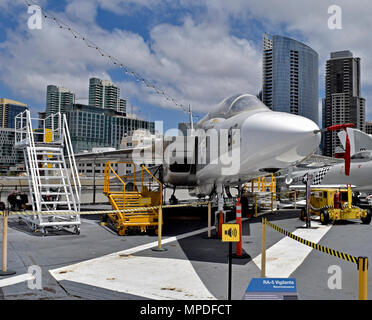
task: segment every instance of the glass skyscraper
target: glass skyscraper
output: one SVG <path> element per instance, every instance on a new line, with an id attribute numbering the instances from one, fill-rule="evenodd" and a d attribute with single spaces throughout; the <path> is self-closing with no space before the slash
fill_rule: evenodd
<path id="1" fill-rule="evenodd" d="M 92 106 L 107 109 L 112 109 L 119 112 L 124 113 L 126 112 L 126 100 L 120 98 L 120 88 L 112 82 L 108 80 L 103 80 L 96 78 L 90 78 L 89 83 L 89 105 Z"/>
<path id="2" fill-rule="evenodd" d="M 318 104 L 318 54 L 310 47 L 300 42 L 293 39 L 277 35 L 269 35 L 265 33 L 263 37 L 263 77 L 262 100 L 269 108 L 275 111 L 286 112 L 303 116 L 312 120 L 318 124 L 319 119 Z"/>
<path id="3" fill-rule="evenodd" d="M 0 98 L 0 127 L 3 128 L 14 128 L 15 126 L 15 117 L 20 113 L 28 109 L 27 105 L 17 101 L 9 99 L 4 98 Z"/>
<path id="4" fill-rule="evenodd" d="M 75 94 L 68 89 L 58 87 L 54 85 L 48 85 L 47 87 L 45 116 L 48 117 L 52 114 L 58 113 L 65 114 L 71 107 L 75 102 Z M 52 125 L 50 117 L 46 122 L 47 127 L 51 128 Z M 54 123 L 54 127 L 58 127 L 58 123 Z"/>
<path id="5" fill-rule="evenodd" d="M 325 93 L 325 97 L 323 103 L 323 128 L 333 125 L 345 123 L 353 123 L 358 130 L 365 131 L 365 99 L 361 97 L 361 69 L 359 57 L 354 57 L 351 51 L 346 50 L 344 51 L 332 52 L 329 59 L 326 64 Z M 337 132 L 325 132 L 323 135 L 323 154 L 327 156 L 334 156 L 337 147 L 341 147 L 341 142 L 338 137 Z"/>

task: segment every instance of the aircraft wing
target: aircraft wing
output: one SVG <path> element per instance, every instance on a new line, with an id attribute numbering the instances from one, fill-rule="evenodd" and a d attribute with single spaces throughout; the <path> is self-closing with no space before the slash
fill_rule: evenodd
<path id="1" fill-rule="evenodd" d="M 336 164 L 345 162 L 344 161 L 344 159 L 330 157 L 314 154 L 309 157 L 300 163 L 298 167 L 308 168 L 306 167 L 312 168 L 316 168 L 326 166 L 330 166 Z"/>
<path id="2" fill-rule="evenodd" d="M 123 158 L 127 159 L 132 157 L 131 156 L 134 152 L 144 150 L 151 148 L 153 147 L 151 146 L 146 147 L 134 148 L 121 149 L 112 151 L 92 152 L 86 152 L 75 154 L 74 155 L 76 159 L 76 160 L 91 159 L 99 160 L 100 159 L 108 160 L 111 159 L 115 159 L 120 160 L 118 159 Z"/>
<path id="3" fill-rule="evenodd" d="M 310 185 L 310 188 L 325 189 L 337 189 L 341 188 L 343 189 L 347 189 L 348 185 L 346 184 L 332 184 L 328 185 Z M 288 189 L 295 190 L 304 190 L 306 189 L 306 185 L 292 185 L 288 187 L 290 188 Z M 351 188 L 355 188 L 356 186 L 354 185 L 350 185 Z"/>

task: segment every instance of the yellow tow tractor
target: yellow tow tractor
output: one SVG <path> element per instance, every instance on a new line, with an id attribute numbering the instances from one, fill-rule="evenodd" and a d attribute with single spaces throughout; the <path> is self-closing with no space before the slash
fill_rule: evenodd
<path id="1" fill-rule="evenodd" d="M 341 220 L 361 219 L 363 224 L 370 224 L 372 215 L 372 212 L 370 208 L 364 209 L 352 205 L 352 190 L 349 184 L 347 188 L 325 187 L 311 187 L 310 206 L 310 215 L 316 215 L 320 217 L 320 222 L 324 225 L 328 224 L 330 221 Z M 300 219 L 304 221 L 306 218 L 306 207 L 301 209 Z"/>

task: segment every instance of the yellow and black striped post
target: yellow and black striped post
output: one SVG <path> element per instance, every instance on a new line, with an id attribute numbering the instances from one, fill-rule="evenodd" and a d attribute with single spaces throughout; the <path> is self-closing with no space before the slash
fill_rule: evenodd
<path id="1" fill-rule="evenodd" d="M 368 259 L 367 257 L 358 257 L 358 296 L 359 300 L 367 300 L 367 283 Z"/>

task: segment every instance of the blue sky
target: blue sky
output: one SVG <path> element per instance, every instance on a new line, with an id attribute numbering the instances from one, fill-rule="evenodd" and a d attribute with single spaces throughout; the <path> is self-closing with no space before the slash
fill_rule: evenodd
<path id="1" fill-rule="evenodd" d="M 195 112 L 202 115 L 227 96 L 241 91 L 257 94 L 261 87 L 261 41 L 263 32 L 285 35 L 306 43 L 319 53 L 319 99 L 324 95 L 324 64 L 331 51 L 350 50 L 362 58 L 362 92 L 367 101 L 367 118 L 371 118 L 368 106 L 372 86 L 370 48 L 364 36 L 368 37 L 368 12 L 372 10 L 368 1 L 360 1 L 360 6 L 343 1 L 337 1 L 343 9 L 343 30 L 331 30 L 327 27 L 328 7 L 336 1 L 304 1 L 283 0 L 278 7 L 278 1 L 214 0 L 69 0 L 62 1 L 52 0 L 28 1 L 40 4 L 49 12 L 70 25 L 109 52 L 133 71 L 156 84 L 183 105 L 191 104 Z M 43 21 L 42 30 L 28 30 L 27 25 L 27 8 L 23 0 L 0 0 L 0 97 L 8 97 L 28 104 L 33 112 L 44 110 L 46 85 L 51 84 L 68 88 L 82 98 L 87 97 L 89 77 L 94 76 L 112 80 L 120 86 L 122 97 L 127 99 L 131 107 L 147 120 L 163 120 L 165 129 L 176 127 L 178 122 L 188 121 L 188 116 L 177 106 L 168 103 L 164 98 L 145 88 L 106 59 L 64 30 L 60 30 L 52 21 Z"/>

